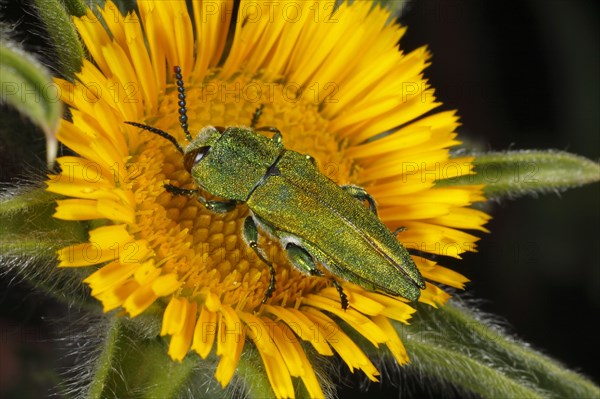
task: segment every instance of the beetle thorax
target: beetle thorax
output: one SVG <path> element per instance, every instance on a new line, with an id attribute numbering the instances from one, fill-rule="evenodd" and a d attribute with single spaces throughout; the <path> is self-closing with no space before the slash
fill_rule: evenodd
<path id="1" fill-rule="evenodd" d="M 275 161 L 283 149 L 282 145 L 247 128 L 230 127 L 226 129 L 212 144 L 204 157 L 192 168 L 191 173 L 195 183 L 211 194 L 227 199 L 242 201 L 246 200 L 254 188 L 263 178 L 268 169 Z M 205 143 L 212 141 L 212 137 L 206 136 L 207 132 L 203 129 L 200 134 L 205 133 Z M 195 139 L 192 144 L 196 143 Z"/>

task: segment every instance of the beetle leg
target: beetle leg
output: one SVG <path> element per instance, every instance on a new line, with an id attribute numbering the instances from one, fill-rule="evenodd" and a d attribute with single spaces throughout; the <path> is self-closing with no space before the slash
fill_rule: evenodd
<path id="1" fill-rule="evenodd" d="M 313 166 L 317 167 L 317 162 L 315 158 L 308 154 L 304 154 L 305 158 L 311 162 Z"/>
<path id="2" fill-rule="evenodd" d="M 293 243 L 288 243 L 285 248 L 289 260 L 296 268 L 313 276 L 318 276 L 323 277 L 324 275 L 317 267 L 312 256 L 303 248 Z M 342 309 L 346 310 L 348 307 L 348 299 L 341 286 L 334 278 L 330 278 L 340 297 Z"/>
<path id="3" fill-rule="evenodd" d="M 407 230 L 407 227 L 403 226 L 401 227 L 400 227 L 394 230 L 392 234 L 395 236 L 399 235 L 398 234 Z"/>
<path id="4" fill-rule="evenodd" d="M 275 143 L 280 144 L 282 141 L 282 136 L 280 130 L 274 127 L 265 126 L 258 128 L 254 129 L 256 132 L 261 131 L 270 132 L 274 133 L 272 139 Z"/>
<path id="5" fill-rule="evenodd" d="M 333 278 L 330 279 L 336 289 L 340 298 L 342 309 L 345 310 L 347 309 L 349 304 L 348 302 L 347 295 L 344 293 L 343 289 L 339 283 Z"/>
<path id="6" fill-rule="evenodd" d="M 358 200 L 362 201 L 366 200 L 369 204 L 370 209 L 377 217 L 377 210 L 375 202 L 372 196 L 363 188 L 358 186 L 352 185 L 344 185 L 339 187 Z"/>
<path id="7" fill-rule="evenodd" d="M 175 195 L 188 196 L 192 196 L 198 193 L 199 190 L 195 189 L 185 189 L 169 184 L 165 184 L 164 187 L 166 191 Z"/>
<path id="8" fill-rule="evenodd" d="M 207 200 L 202 196 L 198 194 L 197 200 L 204 205 L 207 209 L 216 213 L 223 213 L 228 212 L 232 210 L 237 206 L 237 202 L 233 200 L 225 201 Z"/>
<path id="9" fill-rule="evenodd" d="M 270 275 L 270 280 L 268 288 L 266 290 L 262 300 L 263 305 L 271 297 L 275 288 L 275 271 L 272 262 L 266 259 L 266 257 L 263 252 L 258 246 L 258 230 L 256 225 L 252 217 L 248 216 L 245 220 L 243 228 L 243 236 L 248 245 L 252 248 L 258 257 L 268 266 Z"/>
<path id="10" fill-rule="evenodd" d="M 264 108 L 264 104 L 261 104 L 255 111 L 252 118 L 250 127 L 253 129 L 255 128 L 258 122 Z"/>
<path id="11" fill-rule="evenodd" d="M 197 199 L 208 209 L 216 213 L 222 213 L 230 211 L 237 206 L 237 202 L 232 200 L 233 201 L 222 201 L 206 200 L 202 195 L 198 195 Z M 190 197 L 198 194 L 200 190 L 196 189 L 185 189 L 169 184 L 165 184 L 164 186 L 167 191 L 175 195 L 187 196 Z"/>

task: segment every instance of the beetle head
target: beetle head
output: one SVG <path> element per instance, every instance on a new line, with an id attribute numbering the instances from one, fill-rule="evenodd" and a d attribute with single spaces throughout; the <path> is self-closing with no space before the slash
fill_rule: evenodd
<path id="1" fill-rule="evenodd" d="M 193 168 L 209 151 L 212 145 L 218 140 L 222 133 L 222 131 L 215 127 L 211 126 L 203 127 L 198 134 L 184 150 L 184 167 L 190 174 Z"/>

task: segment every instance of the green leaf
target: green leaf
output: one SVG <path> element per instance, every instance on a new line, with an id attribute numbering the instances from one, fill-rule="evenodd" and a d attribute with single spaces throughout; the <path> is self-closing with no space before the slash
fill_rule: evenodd
<path id="1" fill-rule="evenodd" d="M 62 1 L 58 0 L 34 0 L 39 18 L 44 23 L 49 39 L 53 46 L 57 56 L 58 69 L 61 74 L 68 79 L 72 80 L 77 72 L 81 69 L 84 56 L 83 47 L 80 41 L 74 25 L 71 21 L 70 15 L 67 11 Z M 75 1 L 71 0 L 69 3 L 69 11 L 82 12 L 81 5 L 77 6 Z"/>
<path id="2" fill-rule="evenodd" d="M 80 17 L 86 14 L 86 8 L 87 10 L 85 3 L 81 0 L 64 0 L 64 3 L 65 7 L 69 14 L 78 17 Z"/>
<path id="3" fill-rule="evenodd" d="M 475 174 L 437 181 L 435 186 L 485 185 L 484 190 L 486 197 L 491 199 L 514 198 L 526 195 L 535 195 L 541 193 L 558 192 L 586 184 L 600 181 L 600 165 L 583 157 L 564 152 L 554 151 L 523 151 L 492 152 L 483 154 L 475 154 Z"/>
<path id="4" fill-rule="evenodd" d="M 569 370 L 554 360 L 533 350 L 529 345 L 509 336 L 498 326 L 469 309 L 457 300 L 453 301 L 437 310 L 420 304 L 410 326 L 398 324 L 396 326 L 412 362 L 405 368 L 406 372 L 428 377 L 463 391 L 476 393 L 485 398 L 508 397 L 546 398 L 577 397 L 600 397 L 600 389 L 590 381 L 578 374 Z"/>
<path id="5" fill-rule="evenodd" d="M 83 223 L 64 221 L 51 217 L 54 212 L 56 195 L 47 192 L 43 189 L 27 187 L 15 192 L 3 191 L 0 195 L 0 274 L 10 274 L 12 278 L 21 279 L 60 300 L 80 306 L 98 307 L 97 301 L 89 296 L 89 289 L 81 281 L 93 270 L 90 268 L 57 268 L 56 251 L 70 244 L 87 241 L 87 226 Z"/>
<path id="6" fill-rule="evenodd" d="M 48 164 L 53 162 L 57 149 L 57 141 L 54 135 L 62 115 L 62 105 L 57 96 L 57 92 L 50 75 L 43 65 L 8 41 L 1 40 L 0 45 L 0 68 L 2 72 L 0 76 L 1 92 L 0 103 L 4 103 L 14 108 L 20 113 L 28 118 L 42 130 L 46 137 L 47 159 Z M 16 136 L 20 132 L 14 132 Z"/>

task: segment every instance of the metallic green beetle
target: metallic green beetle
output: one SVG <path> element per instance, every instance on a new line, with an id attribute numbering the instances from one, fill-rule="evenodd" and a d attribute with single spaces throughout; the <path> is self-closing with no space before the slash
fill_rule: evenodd
<path id="1" fill-rule="evenodd" d="M 262 106 L 255 113 L 250 127 L 204 127 L 194 139 L 188 130 L 184 87 L 180 67 L 175 67 L 178 90 L 181 126 L 190 142 L 184 150 L 173 136 L 159 129 L 133 122 L 124 122 L 157 134 L 171 141 L 183 155 L 185 168 L 192 176 L 199 189 L 187 190 L 168 184 L 164 188 L 176 195 L 196 196 L 201 203 L 214 212 L 226 212 L 243 203 L 247 204 L 251 214 L 244 222 L 243 237 L 270 270 L 270 284 L 264 295 L 263 304 L 271 296 L 275 288 L 275 274 L 273 266 L 258 246 L 258 226 L 281 242 L 290 262 L 301 271 L 313 276 L 324 276 L 314 260 L 319 262 L 334 275 L 368 289 L 406 298 L 413 301 L 418 299 L 426 284 L 408 252 L 378 218 L 374 200 L 364 189 L 351 185 L 340 187 L 319 171 L 313 158 L 285 148 L 279 130 L 270 127 L 254 128 L 262 111 Z M 332 277 L 332 282 L 338 291 L 343 309 L 348 308 L 348 300 L 338 282 Z M 205 199 L 201 194 L 202 190 L 223 199 L 219 201 Z M 258 131 L 267 131 L 273 133 L 272 139 L 262 135 Z M 363 205 L 364 200 L 369 203 L 369 209 Z"/>

